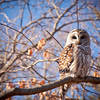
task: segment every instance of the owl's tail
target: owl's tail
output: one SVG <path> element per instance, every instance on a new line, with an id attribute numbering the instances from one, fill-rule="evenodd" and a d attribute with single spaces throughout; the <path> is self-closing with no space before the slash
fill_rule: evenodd
<path id="1" fill-rule="evenodd" d="M 70 84 L 66 84 L 60 87 L 60 96 L 61 100 L 65 100 L 66 98 L 66 94 L 68 90 L 71 86 Z"/>

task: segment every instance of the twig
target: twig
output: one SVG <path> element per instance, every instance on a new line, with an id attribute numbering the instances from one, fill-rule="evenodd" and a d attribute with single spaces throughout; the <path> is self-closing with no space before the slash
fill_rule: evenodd
<path id="1" fill-rule="evenodd" d="M 47 33 L 59 44 L 62 49 L 63 49 L 63 47 L 54 36 L 49 33 L 50 32 L 46 30 Z"/>
<path id="2" fill-rule="evenodd" d="M 97 95 L 100 95 L 99 93 L 96 93 L 90 90 L 86 89 L 83 85 L 84 84 L 81 84 L 82 88 L 86 91 Z"/>
<path id="3" fill-rule="evenodd" d="M 27 67 L 23 67 L 21 66 L 22 69 L 12 70 L 13 71 L 10 70 L 9 72 L 14 72 L 19 71 L 26 70 L 33 67 L 35 65 L 40 62 L 44 62 L 53 61 L 57 61 L 59 59 L 57 58 L 53 59 L 49 59 L 39 60 L 36 61 L 32 64 Z"/>

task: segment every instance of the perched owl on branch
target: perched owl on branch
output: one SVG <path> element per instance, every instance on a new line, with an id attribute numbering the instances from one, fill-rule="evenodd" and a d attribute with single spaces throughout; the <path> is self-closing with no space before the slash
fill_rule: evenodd
<path id="1" fill-rule="evenodd" d="M 75 29 L 73 30 L 68 34 L 66 43 L 64 49 L 61 53 L 60 57 L 59 58 L 59 65 L 60 79 L 64 79 L 63 78 L 71 76 L 72 77 L 85 77 L 88 73 L 89 71 L 90 73 L 91 54 L 90 43 L 90 39 L 89 35 L 85 30 L 79 29 Z M 66 85 L 62 86 L 62 100 L 64 100 L 64 98 L 65 94 L 68 89 L 68 86 L 69 88 L 71 84 L 66 84 L 68 85 L 64 84 Z"/>

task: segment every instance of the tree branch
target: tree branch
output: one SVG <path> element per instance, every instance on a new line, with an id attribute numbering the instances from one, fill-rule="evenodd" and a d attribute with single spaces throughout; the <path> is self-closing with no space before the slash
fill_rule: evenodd
<path id="1" fill-rule="evenodd" d="M 60 26 L 56 29 L 56 33 L 57 32 L 66 26 L 77 22 L 77 20 L 73 21 L 71 21 Z M 92 19 L 88 18 L 90 19 L 85 19 L 79 20 L 80 24 L 82 22 L 95 21 L 100 21 L 100 17 L 98 20 L 98 18 L 94 19 Z"/>
<path id="2" fill-rule="evenodd" d="M 39 86 L 32 88 L 14 88 L 7 90 L 4 91 L 0 93 L 0 100 L 3 100 L 12 96 L 23 95 L 31 95 L 46 91 L 53 89 L 65 84 L 72 83 L 70 84 L 83 82 L 87 83 L 96 84 L 100 84 L 100 78 L 98 77 L 86 76 L 88 77 L 81 78 L 75 77 L 77 78 L 68 77 L 61 80 L 55 81 L 56 82 L 51 82 L 51 83 L 40 86 Z"/>

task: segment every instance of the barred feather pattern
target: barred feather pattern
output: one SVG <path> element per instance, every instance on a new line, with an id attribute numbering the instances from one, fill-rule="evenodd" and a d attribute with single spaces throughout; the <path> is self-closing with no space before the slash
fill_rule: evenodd
<path id="1" fill-rule="evenodd" d="M 60 78 L 62 79 L 69 76 L 74 77 L 85 77 L 90 71 L 91 55 L 90 57 L 91 53 L 91 50 L 89 46 L 84 46 L 84 47 L 80 45 L 71 44 L 71 45 L 66 46 L 62 52 L 59 58 L 59 66 Z M 63 95 L 62 98 L 63 98 L 65 94 L 68 89 L 71 85 L 72 84 L 68 84 L 61 87 L 62 88 L 61 92 L 63 92 L 62 95 Z M 63 100 L 65 99 L 61 99 Z"/>
<path id="2" fill-rule="evenodd" d="M 59 59 L 59 65 L 60 79 L 64 79 L 63 78 L 71 76 L 72 77 L 84 77 L 89 73 L 91 68 L 90 69 L 91 57 L 90 41 L 90 39 L 89 35 L 85 30 L 81 29 L 75 29 L 73 30 L 68 34 L 67 39 L 64 50 L 62 51 L 60 56 Z M 71 85 L 72 84 L 67 84 L 66 86 L 66 84 L 60 88 L 63 88 L 61 89 L 62 93 L 62 97 L 63 99 L 61 100 L 64 100 L 64 97 L 65 93 Z"/>
<path id="3" fill-rule="evenodd" d="M 69 76 L 76 77 L 84 77 L 89 73 L 91 60 L 91 55 L 90 57 L 91 53 L 91 50 L 89 46 L 84 47 L 80 45 L 81 46 L 78 46 L 73 44 L 71 45 L 70 45 L 64 48 L 64 49 L 61 54 L 59 58 L 59 71 L 61 75 L 60 79 L 61 77 L 61 79 Z"/>

